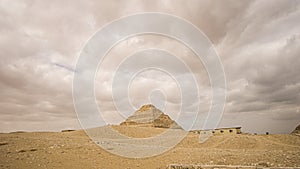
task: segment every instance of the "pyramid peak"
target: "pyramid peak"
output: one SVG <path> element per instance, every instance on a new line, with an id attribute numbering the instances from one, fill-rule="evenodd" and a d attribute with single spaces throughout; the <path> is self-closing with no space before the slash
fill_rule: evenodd
<path id="1" fill-rule="evenodd" d="M 151 104 L 146 104 L 142 106 L 141 106 L 138 111 L 141 112 L 141 111 L 145 111 L 155 108 L 155 106 Z"/>

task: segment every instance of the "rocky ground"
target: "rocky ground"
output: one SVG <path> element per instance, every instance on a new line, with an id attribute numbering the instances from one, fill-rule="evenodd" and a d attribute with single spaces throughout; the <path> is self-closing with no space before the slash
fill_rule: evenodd
<path id="1" fill-rule="evenodd" d="M 287 166 L 291 167 L 300 166 L 300 137 L 296 135 L 253 135 L 245 134 L 212 136 L 209 140 L 202 144 L 198 144 L 198 135 L 191 133 L 174 148 L 167 152 L 157 156 L 148 158 L 138 159 L 125 158 L 112 154 L 101 148 L 88 138 L 84 131 L 72 131 L 70 132 L 43 132 L 21 133 L 4 133 L 0 134 L 0 168 L 109 168 L 165 168 L 169 164 L 207 164 L 226 165 L 277 166 L 282 167 Z M 162 133 L 164 129 L 118 126 L 113 127 L 122 133 L 131 137 L 150 137 Z"/>

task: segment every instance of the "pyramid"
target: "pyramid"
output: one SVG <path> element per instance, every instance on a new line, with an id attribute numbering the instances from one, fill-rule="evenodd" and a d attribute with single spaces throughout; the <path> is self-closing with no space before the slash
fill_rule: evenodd
<path id="1" fill-rule="evenodd" d="M 167 115 L 162 112 L 162 111 L 158 109 L 154 106 L 150 104 L 148 104 L 143 106 L 138 110 L 131 116 L 129 117 L 123 122 L 119 125 L 134 126 L 148 127 L 167 128 L 181 129 L 181 127 L 173 120 Z"/>

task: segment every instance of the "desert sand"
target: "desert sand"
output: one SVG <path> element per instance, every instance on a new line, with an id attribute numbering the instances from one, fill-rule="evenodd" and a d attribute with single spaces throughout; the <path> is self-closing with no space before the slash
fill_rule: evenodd
<path id="1" fill-rule="evenodd" d="M 293 167 L 300 166 L 300 137 L 293 134 L 256 135 L 248 134 L 220 135 L 211 137 L 204 143 L 200 144 L 198 134 L 190 133 L 174 148 L 160 155 L 152 157 L 139 159 L 124 158 L 110 153 L 100 147 L 91 140 L 82 129 L 78 131 L 62 132 L 26 132 L 4 133 L 0 134 L 0 168 L 108 168 L 150 168 L 148 169 L 166 168 L 170 164 L 193 164 L 236 165 L 282 167 Z M 125 135 L 132 137 L 151 137 L 161 133 L 167 129 L 146 127 L 113 126 L 114 129 Z"/>

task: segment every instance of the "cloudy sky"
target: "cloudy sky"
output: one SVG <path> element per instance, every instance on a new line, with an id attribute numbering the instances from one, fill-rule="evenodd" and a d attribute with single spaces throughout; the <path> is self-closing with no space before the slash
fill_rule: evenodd
<path id="1" fill-rule="evenodd" d="M 79 129 L 80 125 L 73 105 L 72 90 L 72 82 L 77 59 L 86 43 L 99 29 L 113 20 L 129 15 L 145 12 L 161 12 L 174 15 L 186 19 L 200 29 L 211 41 L 215 47 L 223 64 L 227 83 L 227 98 L 224 113 L 219 127 L 242 126 L 242 131 L 262 133 L 268 131 L 272 133 L 290 133 L 300 122 L 300 23 L 300 1 L 295 0 L 253 1 L 231 0 L 220 1 L 202 0 L 122 0 L 98 1 L 70 0 L 37 1 L 33 0 L 0 0 L 0 57 L 0 132 L 7 132 L 19 130 L 26 131 L 58 131 L 64 129 Z M 107 55 L 99 67 L 95 82 L 95 92 L 98 105 L 103 112 L 103 117 L 110 125 L 119 123 L 131 114 L 121 114 L 116 111 L 112 97 L 112 90 L 113 74 L 124 59 L 137 50 L 142 50 L 154 48 L 170 51 L 181 59 L 190 69 L 192 73 L 196 78 L 199 89 L 199 100 L 189 100 L 193 103 L 200 103 L 199 114 L 204 114 L 209 110 L 211 98 L 209 78 L 205 67 L 188 48 L 176 40 L 156 35 L 143 35 L 129 38 L 116 45 Z M 172 117 L 176 119 L 180 101 L 180 89 L 169 74 L 155 70 L 147 70 L 136 75 L 130 84 L 128 92 L 132 106 L 136 108 L 152 101 Z M 192 122 L 187 115 L 184 120 L 178 122 L 183 125 Z M 178 71 L 174 76 L 180 76 L 183 72 Z M 201 123 L 196 124 L 194 128 L 201 128 Z"/>

